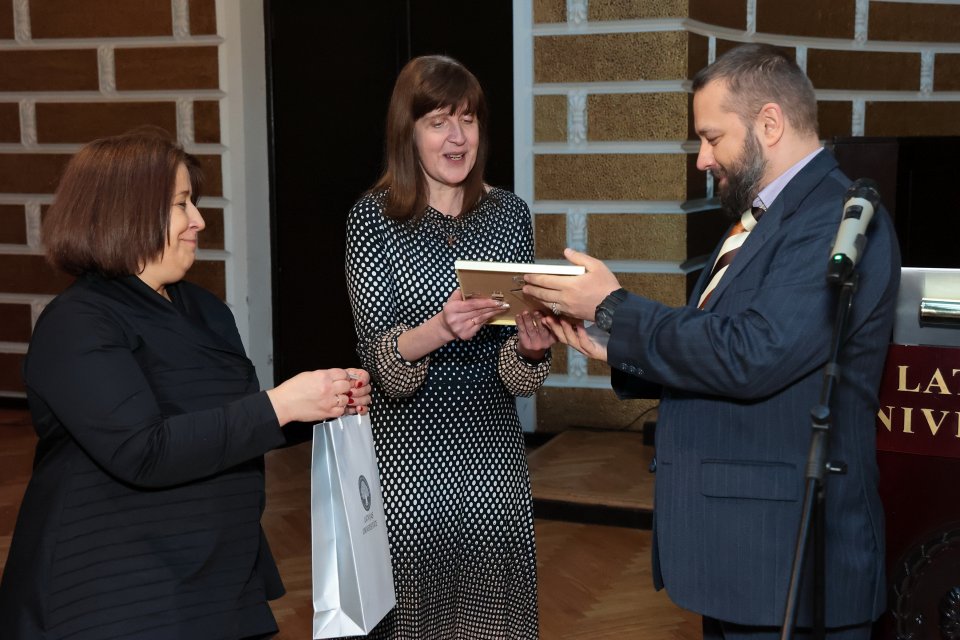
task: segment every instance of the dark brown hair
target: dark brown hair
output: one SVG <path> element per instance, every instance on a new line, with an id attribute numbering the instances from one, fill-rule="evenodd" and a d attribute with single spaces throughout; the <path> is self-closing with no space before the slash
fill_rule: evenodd
<path id="1" fill-rule="evenodd" d="M 476 77 L 459 62 L 446 56 L 431 55 L 414 58 L 405 65 L 397 78 L 389 105 L 386 128 L 385 167 L 383 175 L 371 189 L 371 193 L 387 191 L 384 212 L 386 216 L 398 219 L 417 219 L 422 215 L 428 203 L 429 188 L 421 167 L 414 137 L 414 125 L 418 119 L 434 110 L 448 108 L 451 115 L 461 109 L 475 116 L 479 129 L 479 141 L 475 164 L 463 183 L 463 197 L 462 214 L 471 211 L 484 196 L 483 180 L 488 147 L 487 136 L 488 115 L 484 94 Z"/>
<path id="2" fill-rule="evenodd" d="M 74 276 L 94 271 L 110 278 L 139 273 L 147 262 L 162 255 L 166 245 L 171 203 L 179 165 L 184 164 L 189 172 L 194 204 L 199 199 L 202 178 L 199 163 L 195 157 L 187 153 L 161 129 L 141 128 L 124 134 L 95 140 L 85 145 L 67 164 L 50 208 L 44 216 L 42 234 L 48 262 Z"/>
<path id="3" fill-rule="evenodd" d="M 723 81 L 727 85 L 729 100 L 725 108 L 737 114 L 748 128 L 752 124 L 763 105 L 770 102 L 780 105 L 786 118 L 798 132 L 818 135 L 817 104 L 814 89 L 809 79 L 794 61 L 782 50 L 769 44 L 745 44 L 732 49 L 721 56 L 712 64 L 700 70 L 695 76 L 692 83 L 693 93 L 697 92 L 713 81 Z"/>

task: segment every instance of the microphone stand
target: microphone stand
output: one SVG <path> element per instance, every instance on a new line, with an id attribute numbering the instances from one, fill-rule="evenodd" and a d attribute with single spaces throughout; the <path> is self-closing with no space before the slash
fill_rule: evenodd
<path id="1" fill-rule="evenodd" d="M 814 637 L 818 640 L 825 639 L 825 473 L 846 473 L 846 465 L 842 462 L 830 462 L 826 460 L 829 446 L 830 414 L 831 395 L 839 379 L 840 368 L 837 363 L 843 334 L 847 322 L 858 280 L 858 274 L 851 269 L 848 274 L 833 275 L 827 279 L 839 284 L 840 288 L 828 362 L 824 368 L 824 374 L 819 403 L 811 409 L 812 423 L 812 434 L 805 475 L 806 486 L 780 640 L 791 640 L 796 620 L 799 589 L 807 542 L 811 534 L 811 520 L 814 545 L 813 580 L 813 623 Z"/>

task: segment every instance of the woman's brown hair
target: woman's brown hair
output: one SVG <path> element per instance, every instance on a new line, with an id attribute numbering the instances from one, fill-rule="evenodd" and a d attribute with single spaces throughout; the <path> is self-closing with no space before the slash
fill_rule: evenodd
<path id="1" fill-rule="evenodd" d="M 479 126 L 480 137 L 474 166 L 464 181 L 462 213 L 471 211 L 484 196 L 484 173 L 488 147 L 487 136 L 488 114 L 484 94 L 476 77 L 459 62 L 446 56 L 431 55 L 414 58 L 405 65 L 398 76 L 389 105 L 386 129 L 385 172 L 369 192 L 387 192 L 384 210 L 386 216 L 398 219 L 416 219 L 422 216 L 428 203 L 429 189 L 421 167 L 414 137 L 414 125 L 419 118 L 437 109 L 448 109 L 451 115 L 461 110 L 474 115 Z"/>
<path id="2" fill-rule="evenodd" d="M 142 128 L 121 135 L 95 140 L 85 145 L 67 164 L 51 205 L 43 219 L 42 234 L 47 261 L 73 276 L 95 271 L 110 278 L 139 273 L 147 262 L 162 256 L 166 245 L 171 203 L 178 169 L 182 163 L 189 172 L 194 204 L 199 198 L 202 178 L 199 163 L 195 157 L 187 153 L 161 129 Z"/>

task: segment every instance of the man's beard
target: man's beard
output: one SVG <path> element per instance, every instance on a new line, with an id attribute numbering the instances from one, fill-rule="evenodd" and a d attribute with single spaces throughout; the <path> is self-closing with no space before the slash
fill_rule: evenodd
<path id="1" fill-rule="evenodd" d="M 726 178 L 726 183 L 722 185 L 718 184 L 718 188 L 721 204 L 729 215 L 738 218 L 748 209 L 752 206 L 760 190 L 760 184 L 767 167 L 767 162 L 763 154 L 762 149 L 755 135 L 749 130 L 739 156 L 729 168 L 721 166 L 721 175 Z M 715 179 L 720 180 L 715 171 Z"/>

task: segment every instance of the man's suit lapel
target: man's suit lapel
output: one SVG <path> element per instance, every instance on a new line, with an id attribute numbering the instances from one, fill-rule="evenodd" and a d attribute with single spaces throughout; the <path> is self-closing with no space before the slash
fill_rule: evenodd
<path id="1" fill-rule="evenodd" d="M 761 250 L 768 239 L 775 235 L 783 221 L 787 219 L 796 212 L 803 200 L 838 164 L 830 152 L 824 149 L 809 162 L 787 185 L 766 211 L 756 227 L 747 238 L 721 280 L 710 295 L 704 310 L 709 311 L 715 306 L 725 291 L 742 271 L 747 268 L 751 261 Z M 698 300 L 700 293 L 707 284 L 702 276 L 693 300 Z M 719 247 L 708 264 L 712 265 Z"/>

